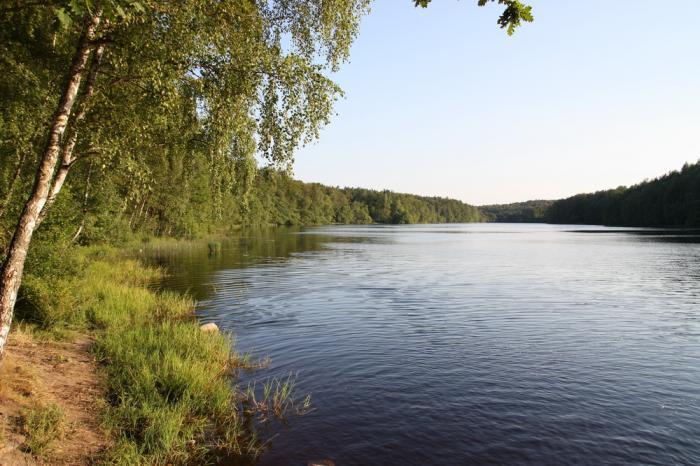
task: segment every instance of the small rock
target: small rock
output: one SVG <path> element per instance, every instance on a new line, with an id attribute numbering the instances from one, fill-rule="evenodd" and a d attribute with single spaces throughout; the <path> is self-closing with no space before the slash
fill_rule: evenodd
<path id="1" fill-rule="evenodd" d="M 219 330 L 218 326 L 214 323 L 208 323 L 200 326 L 200 330 L 203 332 L 208 333 L 217 333 L 220 331 Z"/>
<path id="2" fill-rule="evenodd" d="M 325 460 L 321 460 L 311 461 L 307 462 L 307 466 L 335 466 L 334 462 L 328 459 L 323 459 Z"/>

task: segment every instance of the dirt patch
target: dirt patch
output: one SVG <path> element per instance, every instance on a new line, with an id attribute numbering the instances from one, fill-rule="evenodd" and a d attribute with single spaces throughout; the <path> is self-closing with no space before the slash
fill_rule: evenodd
<path id="1" fill-rule="evenodd" d="M 92 464 L 108 444 L 108 438 L 100 426 L 101 413 L 104 407 L 104 383 L 98 374 L 96 363 L 90 351 L 92 341 L 86 335 L 80 335 L 71 341 L 41 341 L 19 328 L 10 335 L 5 358 L 0 367 L 0 466 L 39 465 L 81 465 Z M 22 426 L 22 414 L 36 406 L 57 404 L 64 413 L 63 434 L 39 458 L 26 450 L 26 434 Z"/>

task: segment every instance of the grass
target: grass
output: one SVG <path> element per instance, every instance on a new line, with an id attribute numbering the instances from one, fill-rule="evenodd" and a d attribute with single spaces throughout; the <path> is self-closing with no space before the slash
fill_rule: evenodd
<path id="1" fill-rule="evenodd" d="M 215 241 L 210 241 L 207 243 L 209 251 L 209 255 L 216 255 L 220 254 L 222 249 L 222 245 L 221 242 Z"/>
<path id="2" fill-rule="evenodd" d="M 255 386 L 241 392 L 231 381 L 239 369 L 252 370 L 268 364 L 268 360 L 254 361 L 249 355 L 235 354 L 231 337 L 223 333 L 203 333 L 193 315 L 194 301 L 174 293 L 153 291 L 146 285 L 162 275 L 162 271 L 146 267 L 115 249 L 106 247 L 74 248 L 71 258 L 60 263 L 73 269 L 55 275 L 29 276 L 22 289 L 23 319 L 36 327 L 37 332 L 50 338 L 65 338 L 73 332 L 89 332 L 95 336 L 94 352 L 106 377 L 108 406 L 104 415 L 104 427 L 113 439 L 114 446 L 105 455 L 102 463 L 115 465 L 162 464 L 205 464 L 216 461 L 217 456 L 256 457 L 265 445 L 258 428 L 295 410 L 300 413 L 309 407 L 307 398 L 298 410 L 292 396 L 293 380 L 269 381 L 256 393 Z M 41 450 L 41 440 L 34 445 Z"/>
<path id="3" fill-rule="evenodd" d="M 25 444 L 26 449 L 33 454 L 40 457 L 46 453 L 54 442 L 62 437 L 65 431 L 65 427 L 64 414 L 61 408 L 55 404 L 48 404 L 46 405 L 38 404 L 33 407 L 23 412 L 20 419 L 21 427 L 26 439 Z"/>
<path id="4" fill-rule="evenodd" d="M 300 404 L 293 396 L 295 383 L 295 378 L 291 375 L 284 380 L 274 379 L 269 380 L 262 385 L 262 390 L 258 390 L 256 384 L 253 384 L 248 387 L 243 405 L 247 414 L 253 415 L 264 421 L 271 419 L 283 419 L 291 412 L 295 412 L 299 415 L 304 415 L 311 411 L 311 403 L 310 396 L 306 396 Z"/>
<path id="5" fill-rule="evenodd" d="M 104 262 L 93 263 L 88 284 L 96 297 L 85 310 L 88 321 L 100 330 L 95 350 L 107 373 L 110 406 L 106 416 L 106 426 L 118 441 L 117 464 L 124 460 L 124 452 L 137 455 L 144 462 L 151 464 L 203 461 L 213 446 L 241 454 L 246 453 L 238 441 L 244 435 L 238 428 L 237 398 L 228 377 L 234 356 L 230 339 L 224 335 L 202 333 L 192 317 L 193 302 L 171 293 L 155 293 L 142 286 L 152 272 L 126 260 L 117 269 Z M 218 432 L 225 432 L 227 441 L 221 442 Z"/>

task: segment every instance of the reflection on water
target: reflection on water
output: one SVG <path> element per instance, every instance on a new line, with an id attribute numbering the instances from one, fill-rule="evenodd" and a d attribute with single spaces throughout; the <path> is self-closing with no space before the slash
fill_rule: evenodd
<path id="1" fill-rule="evenodd" d="M 153 246 L 145 246 L 145 260 L 152 265 L 166 267 L 170 274 L 157 286 L 186 292 L 198 300 L 206 299 L 218 291 L 217 283 L 211 280 L 213 274 L 221 270 L 242 268 L 254 265 L 282 263 L 297 253 L 321 250 L 332 237 L 301 234 L 300 228 L 272 228 L 244 230 L 237 236 L 221 241 L 222 247 L 220 251 L 211 254 L 206 242 L 157 243 Z"/>
<path id="2" fill-rule="evenodd" d="M 298 230 L 282 229 L 247 232 L 224 243 L 220 254 L 209 255 L 206 244 L 146 250 L 151 262 L 167 266 L 173 273 L 161 286 L 189 292 L 199 300 L 198 315 L 236 333 L 239 349 L 273 357 L 273 365 L 258 377 L 298 374 L 298 390 L 312 393 L 316 411 L 291 423 L 259 462 L 268 465 L 305 464 L 309 459 L 330 458 L 338 464 L 700 464 L 700 235 L 696 232 L 568 226 L 490 224 L 486 225 L 338 226 Z"/>

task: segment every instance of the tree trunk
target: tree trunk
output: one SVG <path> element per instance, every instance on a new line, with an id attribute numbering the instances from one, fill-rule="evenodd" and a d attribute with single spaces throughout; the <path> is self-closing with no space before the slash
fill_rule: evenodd
<path id="1" fill-rule="evenodd" d="M 90 42 L 100 21 L 100 12 L 87 18 L 70 67 L 66 83 L 50 125 L 48 137 L 36 174 L 31 194 L 25 205 L 18 222 L 0 273 L 0 361 L 4 354 L 5 346 L 12 322 L 14 308 L 23 273 L 27 252 L 41 211 L 45 205 L 59 154 L 61 138 L 65 130 L 91 50 Z"/>
<path id="2" fill-rule="evenodd" d="M 83 230 L 85 226 L 86 218 L 88 211 L 88 204 L 90 188 L 91 177 L 93 168 L 93 160 L 90 160 L 87 176 L 83 200 L 82 217 L 81 222 L 77 230 L 71 240 L 73 242 L 77 241 Z"/>
<path id="3" fill-rule="evenodd" d="M 105 48 L 104 44 L 99 44 L 95 50 L 87 80 L 86 79 L 85 89 L 72 124 L 70 133 L 65 144 L 61 152 L 61 164 L 57 172 L 55 177 L 47 199 L 38 217 L 35 228 L 38 228 L 45 218 L 50 208 L 55 201 L 63 186 L 69 171 L 72 166 L 77 159 L 73 154 L 78 137 L 78 129 L 76 125 L 85 117 L 88 107 L 87 103 L 94 92 L 94 87 L 99 68 Z"/>

